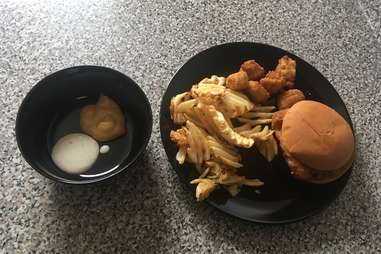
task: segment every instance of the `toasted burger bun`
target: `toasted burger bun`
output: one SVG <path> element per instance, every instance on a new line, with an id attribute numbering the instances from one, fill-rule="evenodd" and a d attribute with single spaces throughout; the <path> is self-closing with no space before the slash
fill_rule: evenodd
<path id="1" fill-rule="evenodd" d="M 282 146 L 291 156 L 302 164 L 310 168 L 320 171 L 339 171 L 346 167 L 354 155 L 355 146 L 353 133 L 348 123 L 333 109 L 321 103 L 313 101 L 305 100 L 297 103 L 291 107 L 285 115 L 282 126 L 281 135 Z"/>
<path id="2" fill-rule="evenodd" d="M 325 176 L 324 175 L 324 174 L 319 177 L 314 177 L 308 180 L 309 182 L 317 184 L 323 184 L 327 183 L 332 182 L 338 179 L 346 173 L 351 167 L 355 158 L 355 152 L 353 152 L 353 154 L 348 162 L 341 168 L 337 170 L 333 171 L 325 171 L 324 173 L 328 172 L 331 173 Z"/>

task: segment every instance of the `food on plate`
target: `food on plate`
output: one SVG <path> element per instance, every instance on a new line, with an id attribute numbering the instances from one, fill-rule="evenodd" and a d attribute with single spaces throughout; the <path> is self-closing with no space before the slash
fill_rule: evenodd
<path id="1" fill-rule="evenodd" d="M 232 145 L 240 147 L 250 148 L 254 144 L 254 140 L 245 137 L 234 131 L 229 123 L 221 112 L 217 111 L 215 107 L 211 105 L 205 105 L 201 103 L 198 106 L 205 117 L 209 119 L 209 123 L 215 131 L 212 131 L 215 133 L 225 141 Z"/>
<path id="2" fill-rule="evenodd" d="M 247 91 L 252 99 L 255 103 L 262 104 L 266 102 L 270 97 L 270 95 L 266 89 L 257 81 L 249 81 Z"/>
<path id="3" fill-rule="evenodd" d="M 257 179 L 248 179 L 244 176 L 237 175 L 236 170 L 227 167 L 220 163 L 217 163 L 213 161 L 208 161 L 210 162 L 206 162 L 206 174 L 203 173 L 200 177 L 191 181 L 191 184 L 197 184 L 196 191 L 196 200 L 201 201 L 208 197 L 210 194 L 212 192 L 220 186 L 222 186 L 227 189 L 229 193 L 233 196 L 238 194 L 242 185 L 253 187 L 260 187 L 264 183 Z"/>
<path id="4" fill-rule="evenodd" d="M 221 104 L 216 105 L 218 110 L 222 112 L 229 118 L 233 118 L 241 115 L 253 109 L 254 105 L 247 96 L 243 94 L 236 91 L 230 90 L 232 89 L 227 89 L 226 95 L 224 96 Z"/>
<path id="5" fill-rule="evenodd" d="M 265 72 L 264 68 L 260 65 L 254 60 L 246 60 L 241 66 L 240 70 L 244 71 L 247 73 L 249 80 L 256 81 L 260 80 L 261 78 L 265 76 Z"/>
<path id="6" fill-rule="evenodd" d="M 203 102 L 207 104 L 214 104 L 219 102 L 217 101 L 221 100 L 221 98 L 225 96 L 227 90 L 225 86 L 220 85 L 211 83 L 203 83 L 201 82 L 197 85 L 192 86 L 191 91 L 191 96 L 194 98 L 199 98 Z"/>
<path id="7" fill-rule="evenodd" d="M 279 59 L 278 64 L 275 70 L 277 72 L 281 74 L 281 75 L 285 80 L 285 87 L 288 89 L 290 89 L 294 87 L 294 85 L 296 74 L 296 62 L 292 59 L 286 55 Z"/>
<path id="8" fill-rule="evenodd" d="M 267 140 L 268 139 L 263 137 L 267 136 L 272 135 L 274 131 L 266 131 L 268 130 L 268 126 L 266 124 L 270 124 L 272 121 L 272 114 L 274 113 L 268 112 L 249 112 L 242 115 L 242 117 L 237 118 L 240 122 L 244 123 L 242 126 L 235 128 L 241 135 L 252 138 L 256 141 L 259 139 L 263 141 Z M 264 127 L 262 129 L 262 125 L 265 125 Z"/>
<path id="9" fill-rule="evenodd" d="M 299 101 L 301 101 L 305 99 L 304 93 L 301 91 L 297 89 L 292 89 L 285 91 L 278 95 L 277 98 L 277 106 L 279 110 L 285 109 L 289 108 Z"/>
<path id="10" fill-rule="evenodd" d="M 255 146 L 261 154 L 267 161 L 271 162 L 275 157 L 278 153 L 278 146 L 277 142 L 272 134 L 273 134 L 273 131 L 266 130 L 267 133 L 263 134 L 263 138 L 261 139 L 256 140 Z"/>
<path id="11" fill-rule="evenodd" d="M 82 131 L 97 140 L 103 142 L 112 140 L 117 138 L 125 134 L 126 130 L 125 125 L 125 121 L 124 116 L 118 104 L 110 98 L 106 96 L 101 95 L 96 104 L 87 105 L 81 109 L 80 116 L 80 126 Z"/>
<path id="12" fill-rule="evenodd" d="M 189 92 L 185 92 L 177 95 L 171 99 L 170 108 L 171 116 L 174 123 L 179 124 L 185 123 L 186 119 L 183 112 L 178 109 L 178 107 L 182 102 L 187 101 L 190 97 L 191 99 L 190 94 Z"/>
<path id="13" fill-rule="evenodd" d="M 188 144 L 188 142 L 186 130 L 187 129 L 183 128 L 175 131 L 172 130 L 170 133 L 170 139 L 178 145 L 178 147 L 186 147 Z"/>
<path id="14" fill-rule="evenodd" d="M 260 79 L 260 84 L 272 95 L 274 95 L 281 92 L 285 89 L 290 89 L 294 87 L 295 80 L 296 76 L 296 62 L 292 59 L 286 55 L 279 59 L 277 66 L 274 71 L 269 71 L 264 78 Z"/>
<path id="15" fill-rule="evenodd" d="M 180 165 L 184 163 L 186 158 L 187 148 L 189 146 L 186 129 L 184 128 L 173 131 L 173 129 L 170 133 L 170 139 L 178 145 L 179 150 L 176 156 L 176 159 Z"/>
<path id="16" fill-rule="evenodd" d="M 205 78 L 191 87 L 190 91 L 186 91 L 175 96 L 171 99 L 170 106 L 171 119 L 181 127 L 170 132 L 170 138 L 178 147 L 176 158 L 177 162 L 181 165 L 187 162 L 194 165 L 199 174 L 199 178 L 192 180 L 191 184 L 197 185 L 195 194 L 198 201 L 204 200 L 215 190 L 221 187 L 225 189 L 233 196 L 237 195 L 243 186 L 259 187 L 265 184 L 258 179 L 247 179 L 240 170 L 244 166 L 239 149 L 256 149 L 267 161 L 271 162 L 279 152 L 278 145 L 275 135 L 281 137 L 283 120 L 289 109 L 294 104 L 304 99 L 304 94 L 296 89 L 286 90 L 293 87 L 295 80 L 296 68 L 295 61 L 285 55 L 279 60 L 276 69 L 265 74 L 264 68 L 254 60 L 245 61 L 238 72 L 231 74 L 226 78 L 214 75 L 209 78 Z M 277 95 L 278 112 L 274 105 L 265 105 L 273 102 L 270 97 Z M 285 156 L 291 154 L 284 152 Z"/>
<path id="17" fill-rule="evenodd" d="M 272 120 L 270 119 L 251 119 L 240 117 L 238 118 L 237 118 L 240 122 L 245 123 L 249 123 L 253 125 L 267 124 L 271 124 Z"/>
<path id="18" fill-rule="evenodd" d="M 204 84 L 203 83 L 196 85 L 192 86 L 191 94 L 194 99 L 189 100 L 184 102 L 177 110 L 177 112 L 183 112 L 189 114 L 190 108 L 194 107 L 198 102 L 208 105 L 213 105 L 218 111 L 223 112 L 224 115 L 229 118 L 233 118 L 243 114 L 253 109 L 254 105 L 247 96 L 243 94 L 220 85 L 212 84 Z"/>
<path id="19" fill-rule="evenodd" d="M 202 79 L 199 83 L 192 86 L 190 90 L 175 96 L 171 99 L 170 106 L 171 117 L 175 124 L 181 125 L 178 129 L 170 131 L 170 139 L 179 147 L 175 158 L 179 164 L 189 163 L 194 164 L 199 176 L 190 183 L 197 185 L 195 194 L 198 201 L 202 201 L 217 189 L 224 188 L 233 196 L 237 195 L 243 186 L 259 187 L 265 184 L 259 179 L 248 179 L 243 173 L 242 168 L 245 164 L 240 154 L 241 149 L 256 149 L 270 163 L 279 153 L 278 143 L 292 175 L 296 179 L 311 183 L 327 183 L 335 180 L 344 174 L 352 164 L 355 154 L 353 133 L 350 127 L 340 115 L 329 107 L 317 102 L 306 100 L 303 92 L 294 88 L 296 75 L 296 62 L 288 56 L 282 56 L 274 70 L 270 71 L 266 74 L 263 68 L 254 59 L 243 62 L 239 71 L 230 75 L 226 78 L 214 75 L 209 78 Z M 268 105 L 276 101 L 276 106 Z"/>
<path id="20" fill-rule="evenodd" d="M 274 71 L 269 71 L 266 75 L 265 77 L 260 80 L 260 84 L 268 91 L 270 95 L 274 95 L 282 91 L 283 91 L 286 80 L 285 79 L 281 74 L 281 73 Z"/>
<path id="21" fill-rule="evenodd" d="M 196 179 L 191 181 L 191 184 L 197 184 L 196 193 L 196 199 L 199 201 L 201 201 L 208 197 L 212 191 L 213 192 L 218 186 L 218 183 L 215 181 L 210 179 L 204 178 L 200 178 L 202 179 Z"/>
<path id="22" fill-rule="evenodd" d="M 232 169 L 237 168 L 239 168 L 243 166 L 240 162 L 241 162 L 241 157 L 238 152 L 238 150 L 234 147 L 228 145 L 211 136 L 208 136 L 207 139 L 208 145 L 210 149 L 212 155 L 215 159 L 215 161 L 219 161 L 227 166 L 231 167 Z"/>
<path id="23" fill-rule="evenodd" d="M 98 156 L 99 150 L 98 143 L 94 139 L 87 135 L 79 133 L 73 133 L 62 137 L 57 141 L 53 147 L 51 157 L 56 166 L 66 173 L 73 174 L 80 174 L 86 172 L 95 162 Z"/>
<path id="24" fill-rule="evenodd" d="M 331 182 L 339 178 L 350 168 L 355 156 L 355 146 L 353 133 L 348 123 L 333 109 L 321 103 L 309 100 L 305 100 L 296 103 L 285 113 L 279 138 L 280 144 L 285 158 L 289 166 L 292 176 L 299 180 L 319 184 Z"/>
<path id="25" fill-rule="evenodd" d="M 231 89 L 234 90 L 242 90 L 247 88 L 248 84 L 249 78 L 246 72 L 241 70 L 228 76 L 226 80 L 226 86 Z"/>
<path id="26" fill-rule="evenodd" d="M 267 125 L 263 128 L 259 125 L 255 126 L 254 128 L 248 127 L 245 126 L 247 125 L 244 125 L 235 129 L 237 131 L 243 136 L 244 136 L 252 138 L 255 142 L 255 146 L 263 157 L 269 162 L 273 160 L 274 158 L 278 153 L 278 146 L 276 141 L 273 135 L 274 131 L 269 129 Z M 247 124 L 251 126 L 251 125 L 247 123 Z"/>
<path id="27" fill-rule="evenodd" d="M 280 132 L 282 128 L 283 120 L 284 117 L 287 112 L 288 109 L 284 109 L 282 110 L 281 110 L 274 112 L 272 116 L 271 129 L 275 131 L 275 135 L 279 140 L 280 134 Z"/>
<path id="28" fill-rule="evenodd" d="M 216 75 L 213 75 L 209 78 L 204 78 L 201 82 L 200 80 L 199 84 L 214 84 L 222 86 L 225 85 L 225 79 L 224 77 L 220 77 Z"/>
<path id="29" fill-rule="evenodd" d="M 274 106 L 256 106 L 253 110 L 253 111 L 258 112 L 271 112 L 277 108 Z"/>
<path id="30" fill-rule="evenodd" d="M 267 144 L 272 144 L 273 131 L 269 130 L 268 126 L 262 127 L 271 123 L 272 112 L 275 106 L 263 106 L 255 105 L 244 92 L 233 90 L 227 87 L 228 79 L 214 75 L 210 78 L 205 78 L 191 88 L 190 92 L 186 92 L 176 95 L 171 99 L 170 108 L 171 117 L 175 124 L 183 125 L 179 129 L 170 131 L 170 139 L 179 147 L 175 158 L 180 165 L 186 162 L 194 164 L 200 175 L 192 184 L 197 184 L 196 191 L 196 198 L 200 201 L 204 199 L 213 191 L 221 186 L 225 188 L 232 196 L 237 195 L 243 185 L 254 187 L 260 187 L 264 183 L 257 179 L 249 179 L 239 174 L 239 169 L 243 166 L 241 157 L 236 147 L 250 149 L 257 141 L 261 143 L 260 150 L 264 157 L 270 160 L 277 154 L 277 149 Z M 233 121 L 249 121 L 239 126 L 233 125 Z"/>

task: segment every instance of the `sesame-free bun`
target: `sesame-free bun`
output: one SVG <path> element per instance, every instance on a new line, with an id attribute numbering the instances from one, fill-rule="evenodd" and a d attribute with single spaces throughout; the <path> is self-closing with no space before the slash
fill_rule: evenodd
<path id="1" fill-rule="evenodd" d="M 309 182 L 317 184 L 323 184 L 327 183 L 332 182 L 338 179 L 342 176 L 349 170 L 352 165 L 355 158 L 355 152 L 353 152 L 352 156 L 351 156 L 349 161 L 343 166 L 337 170 L 329 171 L 319 171 L 322 172 L 321 177 L 313 177 L 308 180 Z M 328 172 L 328 174 L 323 174 L 326 173 L 327 173 Z"/>
<path id="2" fill-rule="evenodd" d="M 282 138 L 282 146 L 289 154 L 293 158 L 309 168 L 321 171 L 335 171 L 336 175 L 339 177 L 347 171 L 351 165 L 354 157 L 355 146 L 353 133 L 351 128 L 344 118 L 331 108 L 321 103 L 315 101 L 305 100 L 297 103 L 289 109 L 284 118 L 281 132 Z"/>

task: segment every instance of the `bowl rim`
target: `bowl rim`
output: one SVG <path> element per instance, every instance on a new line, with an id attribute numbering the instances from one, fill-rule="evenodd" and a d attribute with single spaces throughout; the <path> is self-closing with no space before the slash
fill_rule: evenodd
<path id="1" fill-rule="evenodd" d="M 184 62 L 180 66 L 174 73 L 167 85 L 163 94 L 160 102 L 159 123 L 161 142 L 166 155 L 168 163 L 176 175 L 178 174 L 169 157 L 166 147 L 164 145 L 164 139 L 168 138 L 163 136 L 162 127 L 162 118 L 164 107 L 168 107 L 168 105 L 164 105 L 164 99 L 168 91 L 168 89 L 172 84 L 175 78 L 182 69 L 190 62 L 204 54 L 206 54 L 212 50 L 222 47 L 235 46 L 244 46 L 244 45 L 269 47 L 284 51 L 288 54 L 294 57 L 300 61 L 312 67 L 320 76 L 328 81 L 330 87 L 333 88 L 333 92 L 339 99 L 344 106 L 344 112 L 349 116 L 348 122 L 355 137 L 355 131 L 351 117 L 344 101 L 341 97 L 338 92 L 328 79 L 324 77 L 322 73 L 319 70 L 289 49 L 285 49 L 271 44 L 253 41 L 229 41 L 231 42 L 219 43 L 198 51 Z M 298 217 L 289 219 L 279 220 L 274 220 L 256 219 L 238 215 L 229 210 L 221 208 L 213 202 L 207 199 L 203 201 L 218 211 L 219 213 L 234 217 L 246 222 L 267 225 L 273 225 L 288 224 L 304 220 L 322 212 L 329 207 L 332 203 L 343 191 L 346 186 L 352 172 L 354 161 L 351 167 L 341 178 L 346 178 L 343 186 L 331 201 L 317 209 Z M 190 185 L 185 183 L 181 177 L 179 177 L 181 182 L 186 185 L 187 191 L 190 189 Z"/>
<path id="2" fill-rule="evenodd" d="M 20 152 L 25 161 L 29 164 L 30 167 L 45 177 L 55 181 L 56 182 L 72 185 L 84 185 L 101 182 L 107 180 L 133 166 L 144 153 L 152 136 L 153 120 L 152 108 L 149 100 L 147 96 L 140 86 L 132 79 L 128 76 L 117 70 L 107 67 L 95 65 L 79 65 L 58 70 L 47 75 L 37 82 L 27 93 L 24 97 L 18 109 L 15 124 L 15 133 L 17 145 Z M 136 154 L 128 163 L 119 169 L 98 178 L 78 180 L 71 180 L 64 178 L 58 178 L 53 174 L 49 174 L 40 168 L 27 156 L 23 148 L 20 136 L 20 120 L 24 111 L 26 102 L 31 99 L 31 97 L 36 91 L 36 90 L 42 86 L 47 85 L 49 79 L 57 75 L 62 75 L 63 73 L 76 69 L 80 71 L 86 70 L 99 71 L 104 71 L 119 75 L 125 79 L 141 93 L 142 97 L 142 102 L 147 106 L 148 112 L 147 111 L 148 121 L 147 127 L 148 129 L 148 135 L 144 139 L 143 143 Z"/>

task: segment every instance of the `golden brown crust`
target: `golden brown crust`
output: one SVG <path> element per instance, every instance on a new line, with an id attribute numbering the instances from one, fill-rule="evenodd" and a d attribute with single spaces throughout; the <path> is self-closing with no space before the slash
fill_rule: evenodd
<path id="1" fill-rule="evenodd" d="M 304 93 L 301 91 L 297 89 L 291 89 L 286 91 L 285 91 L 277 96 L 277 105 L 279 110 L 284 109 L 290 108 L 291 107 L 296 103 L 305 99 Z"/>
<path id="2" fill-rule="evenodd" d="M 285 148 L 282 141 L 282 137 L 281 135 L 277 137 L 280 141 L 280 145 L 282 149 L 283 153 L 282 152 L 284 159 L 285 159 L 290 170 L 290 173 L 295 179 L 303 181 L 309 181 L 312 177 L 312 170 L 301 163 L 293 157 L 290 154 Z"/>
<path id="3" fill-rule="evenodd" d="M 281 131 L 284 117 L 286 115 L 287 111 L 287 109 L 285 109 L 283 110 L 277 111 L 273 113 L 272 118 L 271 129 L 277 131 Z"/>
<path id="4" fill-rule="evenodd" d="M 349 160 L 340 168 L 335 170 L 327 171 L 314 169 L 307 166 L 301 163 L 293 157 L 287 152 L 281 144 L 283 151 L 283 155 L 288 165 L 290 170 L 290 174 L 296 179 L 302 181 L 318 184 L 323 184 L 335 181 L 345 174 L 351 167 L 355 157 L 355 152 L 353 152 Z"/>
<path id="5" fill-rule="evenodd" d="M 270 95 L 264 87 L 257 81 L 249 81 L 247 90 L 254 102 L 257 103 L 261 104 L 267 101 L 270 97 Z"/>
<path id="6" fill-rule="evenodd" d="M 246 72 L 248 76 L 249 80 L 257 81 L 259 80 L 265 76 L 265 72 L 264 68 L 260 65 L 254 60 L 246 60 L 241 66 L 241 70 Z"/>
<path id="7" fill-rule="evenodd" d="M 294 85 L 296 74 L 296 62 L 292 59 L 286 55 L 279 59 L 278 64 L 275 70 L 277 72 L 281 74 L 285 80 L 285 87 L 288 89 L 290 89 L 294 87 Z"/>
<path id="8" fill-rule="evenodd" d="M 269 95 L 274 95 L 282 91 L 283 91 L 284 86 L 286 81 L 283 76 L 279 73 L 275 71 L 269 71 L 266 75 L 265 77 L 260 80 L 260 84 L 271 94 Z"/>
<path id="9" fill-rule="evenodd" d="M 242 90 L 247 88 L 248 84 L 248 76 L 246 72 L 244 71 L 239 71 L 228 76 L 226 80 L 226 86 L 231 89 L 234 90 Z"/>
<path id="10" fill-rule="evenodd" d="M 171 130 L 170 135 L 171 142 L 172 141 L 176 143 L 178 147 L 184 147 L 188 146 L 188 141 L 186 133 L 184 129 L 179 129 L 175 131 Z"/>

